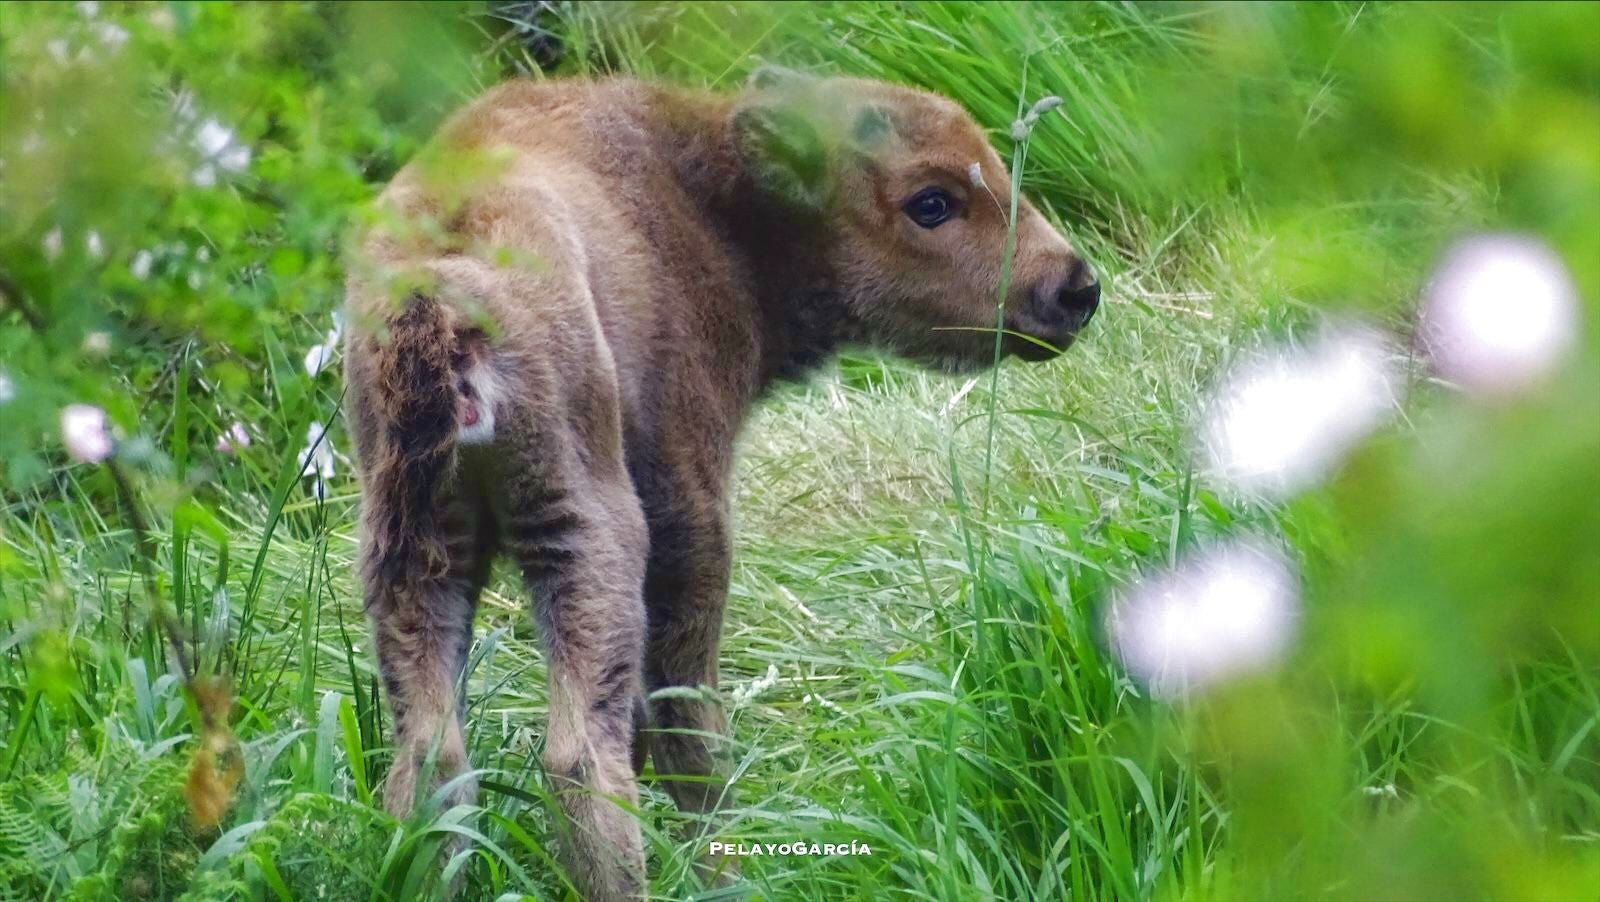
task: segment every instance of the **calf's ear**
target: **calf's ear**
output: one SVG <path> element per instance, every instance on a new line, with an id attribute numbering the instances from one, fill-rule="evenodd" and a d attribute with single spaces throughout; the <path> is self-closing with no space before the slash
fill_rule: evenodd
<path id="1" fill-rule="evenodd" d="M 857 148 L 869 151 L 876 151 L 887 142 L 893 133 L 894 127 L 889 113 L 880 107 L 868 105 L 857 112 L 852 123 L 850 137 Z"/>
<path id="2" fill-rule="evenodd" d="M 816 124 L 799 109 L 787 104 L 757 102 L 736 110 L 733 116 L 733 125 L 739 144 L 757 184 L 764 190 L 802 207 L 821 208 L 826 198 L 829 185 L 829 153 Z"/>
<path id="3" fill-rule="evenodd" d="M 800 86 L 810 80 L 811 76 L 797 70 L 773 64 L 763 64 L 752 71 L 748 79 L 749 87 L 756 90 L 769 90 Z"/>

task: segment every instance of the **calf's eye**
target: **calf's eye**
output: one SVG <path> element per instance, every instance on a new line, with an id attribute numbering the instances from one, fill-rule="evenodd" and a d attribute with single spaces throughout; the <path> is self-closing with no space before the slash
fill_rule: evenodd
<path id="1" fill-rule="evenodd" d="M 955 202 L 947 192 L 938 188 L 928 188 L 919 192 L 908 201 L 903 208 L 906 215 L 922 228 L 931 229 L 948 220 L 955 212 Z"/>

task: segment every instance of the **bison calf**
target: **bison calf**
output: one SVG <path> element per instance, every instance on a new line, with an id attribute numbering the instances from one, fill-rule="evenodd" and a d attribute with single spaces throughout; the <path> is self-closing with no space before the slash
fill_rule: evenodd
<path id="1" fill-rule="evenodd" d="M 801 376 L 843 345 L 870 345 L 952 371 L 990 363 L 1008 216 L 1009 175 L 983 133 L 957 105 L 938 96 L 882 83 L 770 73 L 732 97 L 620 80 L 504 84 L 464 109 L 385 191 L 349 276 L 348 410 L 363 483 L 361 576 L 396 727 L 396 757 L 385 788 L 389 808 L 403 814 L 430 788 L 415 785 L 430 754 L 436 781 L 465 770 L 460 681 L 478 596 L 496 554 L 507 553 L 529 582 L 548 660 L 551 705 L 544 760 L 570 821 L 569 862 L 586 895 L 599 899 L 637 898 L 647 886 L 640 828 L 619 803 L 636 802 L 635 774 L 648 751 L 680 809 L 707 812 L 724 797 L 714 748 L 725 723 L 717 705 L 678 694 L 646 707 L 646 693 L 666 687 L 714 686 L 730 563 L 728 483 L 733 444 L 750 407 L 774 381 Z M 1031 360 L 1052 357 L 1091 319 L 1100 298 L 1094 275 L 1064 239 L 1025 201 L 1020 207 L 1002 350 Z"/>

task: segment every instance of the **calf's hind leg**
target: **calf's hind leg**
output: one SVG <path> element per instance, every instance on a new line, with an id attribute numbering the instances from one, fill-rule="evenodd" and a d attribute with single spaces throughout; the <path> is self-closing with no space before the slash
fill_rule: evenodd
<path id="1" fill-rule="evenodd" d="M 386 781 L 384 799 L 391 813 L 404 818 L 432 789 L 418 789 L 415 782 L 428 757 L 433 754 L 433 785 L 441 784 L 466 770 L 467 761 L 462 728 L 462 673 L 470 646 L 476 602 L 485 583 L 492 554 L 492 538 L 485 509 L 457 486 L 443 503 L 441 524 L 450 564 L 444 577 L 411 586 L 385 583 L 367 566 L 365 593 L 380 667 L 395 719 L 395 758 Z M 469 782 L 458 789 L 446 804 L 471 802 L 476 791 Z M 365 543 L 362 554 L 371 554 L 371 543 Z"/>
<path id="2" fill-rule="evenodd" d="M 544 763 L 567 818 L 566 860 L 586 899 L 616 900 L 641 898 L 647 882 L 640 825 L 623 806 L 637 806 L 638 798 L 632 757 L 636 712 L 642 698 L 641 674 L 645 619 L 641 596 L 647 539 L 640 505 L 620 460 L 620 439 L 613 445 L 582 454 L 558 454 L 566 463 L 527 468 L 508 494 L 504 533 L 508 548 L 523 570 L 534 595 L 535 610 L 547 649 L 550 711 Z M 549 449 L 529 459 L 553 456 Z"/>

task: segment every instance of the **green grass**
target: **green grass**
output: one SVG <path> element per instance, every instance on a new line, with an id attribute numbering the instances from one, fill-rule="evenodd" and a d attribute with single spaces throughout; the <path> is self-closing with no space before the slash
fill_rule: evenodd
<path id="1" fill-rule="evenodd" d="M 1591 299 L 1599 265 L 1571 250 L 1594 223 L 1545 196 L 1542 182 L 1496 157 L 1458 159 L 1385 130 L 1385 97 L 1360 70 L 1388 63 L 1392 34 L 1416 37 L 1416 60 L 1465 40 L 1488 72 L 1533 71 L 1516 18 L 1479 30 L 1468 11 L 1306 7 L 1260 17 L 1214 8 L 828 5 L 796 18 L 776 8 L 709 5 L 568 19 L 568 70 L 617 69 L 731 89 L 761 59 L 917 83 L 961 100 L 1012 158 L 1007 130 L 1017 111 L 1047 92 L 1067 101 L 1029 140 L 1022 185 L 1087 251 L 1109 285 L 1103 312 L 1064 359 L 965 380 L 853 355 L 811 383 L 780 389 L 744 432 L 737 470 L 737 544 L 720 672 L 735 747 L 737 802 L 714 836 L 677 813 L 647 775 L 642 807 L 655 896 L 717 898 L 690 869 L 706 841 L 868 843 L 871 856 L 744 858 L 742 889 L 766 898 L 976 899 L 1591 898 L 1600 882 L 1600 673 L 1592 611 L 1600 585 L 1595 511 L 1594 306 L 1578 364 L 1543 401 L 1484 411 L 1424 384 L 1401 425 L 1364 450 L 1331 486 L 1281 505 L 1230 497 L 1195 469 L 1191 436 L 1209 384 L 1249 346 L 1311 322 L 1320 307 L 1360 308 L 1398 325 L 1435 249 L 1462 227 L 1534 228 L 1562 247 Z M 538 765 L 546 700 L 542 659 L 523 588 L 507 570 L 486 593 L 468 675 L 470 743 L 483 790 L 477 809 L 425 810 L 401 824 L 374 805 L 387 762 L 387 726 L 353 580 L 355 486 L 342 472 L 325 504 L 309 499 L 295 460 L 308 424 L 338 409 L 336 379 L 306 380 L 296 353 L 325 327 L 302 320 L 265 339 L 243 418 L 262 432 L 248 454 L 223 458 L 187 436 L 220 432 L 227 419 L 180 388 L 146 409 L 144 467 L 209 474 L 193 499 L 143 493 L 155 540 L 155 587 L 195 641 L 197 667 L 230 674 L 245 776 L 219 829 L 194 827 L 182 790 L 199 723 L 149 616 L 134 538 L 105 470 L 63 465 L 6 500 L 0 535 L 0 898 L 413 898 L 438 891 L 440 850 L 459 835 L 465 898 L 568 898 L 550 789 Z M 1115 665 L 1099 624 L 1116 590 L 1212 539 L 1247 533 L 1279 534 L 1298 552 L 1307 588 L 1303 641 L 1285 664 L 1182 706 L 1153 701 Z M 1205 98 L 1218 121 L 1198 124 L 1171 97 Z M 1558 194 L 1580 207 L 1593 184 L 1575 181 Z M 179 360 L 205 360 L 210 348 L 184 343 Z"/>

